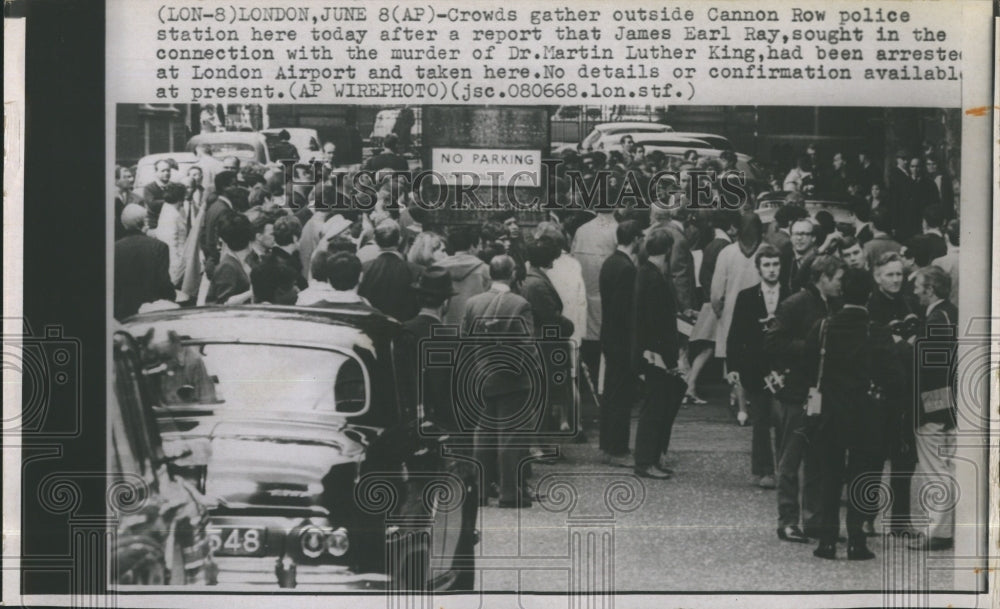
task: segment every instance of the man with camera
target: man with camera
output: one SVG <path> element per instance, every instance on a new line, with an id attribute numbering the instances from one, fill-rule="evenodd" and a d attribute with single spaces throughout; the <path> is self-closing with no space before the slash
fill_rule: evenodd
<path id="1" fill-rule="evenodd" d="M 661 229 L 655 229 L 647 235 L 645 243 L 646 259 L 639 264 L 636 277 L 634 304 L 633 357 L 637 358 L 636 367 L 644 377 L 646 384 L 646 398 L 640 414 L 634 452 L 634 472 L 641 477 L 655 479 L 669 479 L 674 473 L 659 465 L 660 456 L 667 452 L 673 425 L 687 385 L 677 371 L 677 366 L 680 343 L 676 326 L 677 306 L 672 287 L 669 282 L 669 259 L 673 246 L 673 239 L 668 231 Z"/>
<path id="2" fill-rule="evenodd" d="M 903 390 L 903 369 L 893 354 L 893 344 L 886 326 L 872 322 L 865 307 L 872 289 L 870 276 L 865 270 L 850 268 L 843 273 L 842 286 L 843 308 L 814 325 L 805 342 L 805 368 L 810 386 L 818 389 L 822 401 L 815 432 L 812 438 L 819 468 L 821 495 L 818 529 L 820 543 L 813 555 L 820 558 L 835 559 L 840 526 L 840 498 L 845 482 L 848 488 L 847 519 L 848 544 L 847 555 L 849 560 L 864 560 L 876 557 L 867 547 L 863 528 L 864 514 L 875 512 L 876 494 L 869 488 L 879 483 L 881 470 L 880 447 L 883 441 L 882 429 L 888 396 L 898 396 Z"/>
<path id="3" fill-rule="evenodd" d="M 777 397 L 781 446 L 781 453 L 778 464 L 778 484 L 779 540 L 807 543 L 809 537 L 818 537 L 819 490 L 815 455 L 809 448 L 810 423 L 807 419 L 807 409 L 810 391 L 803 359 L 806 336 L 816 322 L 832 313 L 836 307 L 835 299 L 840 296 L 841 280 L 844 273 L 844 262 L 834 257 L 821 254 L 813 260 L 809 269 L 809 283 L 778 306 L 774 325 L 765 332 L 764 349 L 774 368 L 767 381 Z M 804 462 L 805 469 L 803 495 L 801 514 L 805 525 L 805 532 L 799 528 L 800 507 L 799 502 L 799 467 Z"/>

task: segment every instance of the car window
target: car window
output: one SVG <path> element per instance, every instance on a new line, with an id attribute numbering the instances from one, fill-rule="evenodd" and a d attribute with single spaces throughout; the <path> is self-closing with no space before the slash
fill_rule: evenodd
<path id="1" fill-rule="evenodd" d="M 214 410 L 256 413 L 271 411 L 292 412 L 334 412 L 336 404 L 343 404 L 343 410 L 360 410 L 364 405 L 367 389 L 363 373 L 357 361 L 339 352 L 307 347 L 225 343 L 185 343 L 177 347 L 161 349 L 167 373 L 159 375 L 161 400 L 167 405 L 212 404 Z"/>
<path id="2" fill-rule="evenodd" d="M 214 158 L 221 159 L 228 156 L 234 156 L 242 160 L 253 161 L 257 161 L 257 155 L 256 148 L 252 145 L 247 143 L 229 142 L 209 144 L 210 153 Z"/>

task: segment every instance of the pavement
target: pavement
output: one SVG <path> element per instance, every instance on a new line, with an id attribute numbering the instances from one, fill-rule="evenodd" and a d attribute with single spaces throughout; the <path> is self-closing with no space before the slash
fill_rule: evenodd
<path id="1" fill-rule="evenodd" d="M 870 537 L 869 546 L 877 558 L 869 561 L 847 561 L 845 544 L 839 544 L 837 561 L 814 558 L 815 543 L 797 544 L 778 540 L 776 491 L 753 486 L 750 469 L 751 426 L 740 427 L 728 403 L 728 387 L 721 383 L 703 388 L 702 395 L 710 403 L 682 408 L 675 424 L 668 458 L 676 476 L 666 481 L 634 478 L 630 469 L 603 465 L 595 431 L 588 431 L 588 442 L 562 444 L 565 460 L 534 466 L 534 480 L 549 491 L 546 499 L 527 509 L 483 508 L 480 512 L 479 586 L 484 591 L 529 591 L 567 592 L 587 587 L 568 568 L 589 556 L 594 566 L 584 580 L 619 591 L 812 591 L 953 590 L 954 551 L 918 552 L 897 545 L 893 537 Z M 624 511 L 607 510 L 608 498 L 616 485 L 619 493 L 634 495 Z M 632 439 L 638 420 L 633 416 Z"/>

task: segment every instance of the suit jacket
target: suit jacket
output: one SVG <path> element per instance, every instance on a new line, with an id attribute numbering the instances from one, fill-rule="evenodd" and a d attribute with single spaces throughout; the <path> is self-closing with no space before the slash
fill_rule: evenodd
<path id="1" fill-rule="evenodd" d="M 695 286 L 694 260 L 689 243 L 683 230 L 676 226 L 672 221 L 663 226 L 673 237 L 673 245 L 670 257 L 670 273 L 676 297 L 676 304 L 679 311 L 683 311 L 691 309 L 697 310 L 700 306 Z"/>
<path id="2" fill-rule="evenodd" d="M 726 356 L 729 370 L 739 372 L 742 386 L 752 391 L 760 391 L 764 389 L 763 379 L 771 370 L 763 349 L 765 330 L 769 322 L 761 284 L 742 290 L 738 295 L 727 341 Z M 779 306 L 791 293 L 786 287 L 779 284 Z"/>
<path id="3" fill-rule="evenodd" d="M 702 260 L 698 275 L 702 293 L 702 300 L 707 303 L 711 298 L 711 286 L 717 260 L 720 252 L 733 241 L 717 237 L 702 249 Z"/>
<path id="4" fill-rule="evenodd" d="M 785 375 L 784 387 L 776 393 L 780 401 L 793 404 L 804 403 L 808 394 L 808 380 L 803 358 L 806 338 L 816 321 L 828 316 L 831 312 L 830 306 L 822 299 L 815 285 L 809 284 L 804 288 L 791 295 L 777 306 L 775 323 L 764 332 L 764 352 L 770 361 L 773 369 Z"/>
<path id="5" fill-rule="evenodd" d="M 137 313 L 140 305 L 159 300 L 175 300 L 175 292 L 169 276 L 169 247 L 159 240 L 136 231 L 131 231 L 114 243 L 114 317 L 120 320 Z"/>
<path id="6" fill-rule="evenodd" d="M 822 358 L 822 376 L 819 387 L 823 397 L 820 418 L 821 433 L 831 435 L 843 445 L 877 451 L 883 450 L 884 428 L 888 420 L 890 400 L 895 399 L 904 389 L 902 365 L 894 355 L 894 345 L 885 326 L 870 321 L 868 312 L 863 308 L 845 307 L 825 320 L 825 328 L 822 320 L 816 322 L 806 338 L 804 353 L 804 363 L 809 386 L 816 386 L 820 370 L 820 352 L 825 340 L 825 354 Z M 872 399 L 868 391 L 873 382 L 886 398 L 882 400 Z"/>
<path id="7" fill-rule="evenodd" d="M 634 310 L 633 353 L 633 366 L 638 370 L 643 359 L 644 352 L 648 350 L 659 354 L 668 368 L 674 368 L 678 362 L 679 340 L 677 329 L 677 305 L 672 288 L 667 279 L 653 263 L 646 260 L 641 262 L 637 270 L 633 303 Z"/>
<path id="8" fill-rule="evenodd" d="M 402 322 L 410 319 L 416 315 L 419 309 L 412 285 L 420 276 L 420 267 L 407 261 L 396 251 L 383 251 L 374 259 L 363 264 L 363 274 L 358 293 L 369 301 L 376 308 L 385 314 Z"/>
<path id="9" fill-rule="evenodd" d="M 530 333 L 535 325 L 530 305 L 526 299 L 511 292 L 504 292 L 494 289 L 471 297 L 466 302 L 461 329 L 463 339 L 475 338 L 479 339 L 498 336 L 516 337 L 512 340 L 529 340 L 529 336 L 524 333 Z M 530 390 L 533 384 L 525 366 L 513 370 L 509 365 L 509 353 L 502 353 L 504 362 L 492 362 L 487 358 L 477 364 L 484 370 L 484 375 L 475 375 L 469 378 L 485 378 L 482 382 L 482 393 L 485 397 Z M 540 361 L 525 365 L 541 365 Z M 491 373 L 485 375 L 485 370 L 494 369 Z M 474 353 L 470 351 L 469 357 L 474 357 Z"/>
<path id="10" fill-rule="evenodd" d="M 224 304 L 229 297 L 246 292 L 251 288 L 250 279 L 241 262 L 234 255 L 230 254 L 223 257 L 215 268 L 215 272 L 210 284 L 206 299 L 206 304 Z"/>
<path id="11" fill-rule="evenodd" d="M 935 176 L 930 176 L 930 181 L 934 184 L 938 194 L 938 200 L 945 210 L 947 219 L 952 219 L 956 217 L 955 210 L 955 203 L 954 188 L 951 176 L 945 173 L 941 173 Z"/>
<path id="12" fill-rule="evenodd" d="M 779 281 L 790 293 L 794 293 L 809 283 L 809 279 L 810 267 L 817 254 L 815 249 L 800 260 L 797 260 L 790 245 L 782 254 Z"/>
<path id="13" fill-rule="evenodd" d="M 573 332 L 573 323 L 562 314 L 563 304 L 555 288 L 543 270 L 532 267 L 527 272 L 525 278 L 521 283 L 518 292 L 531 306 L 534 324 L 533 332 L 536 337 L 543 337 L 543 328 L 555 326 L 559 328 L 559 338 L 569 338 Z"/>
<path id="14" fill-rule="evenodd" d="M 206 260 L 206 271 L 219 262 L 220 256 L 220 250 L 218 242 L 218 220 L 225 214 L 232 210 L 231 204 L 223 197 L 217 197 L 203 214 L 203 223 L 199 234 L 200 246 Z M 209 279 L 213 275 L 209 273 Z"/>
<path id="15" fill-rule="evenodd" d="M 602 314 L 600 340 L 603 352 L 610 359 L 616 359 L 619 364 L 630 364 L 630 347 L 632 339 L 632 316 L 622 313 L 634 310 L 633 300 L 635 287 L 636 267 L 630 256 L 617 249 L 613 254 L 606 259 L 600 270 L 599 280 Z"/>
<path id="16" fill-rule="evenodd" d="M 298 253 L 289 253 L 280 247 L 276 246 L 270 250 L 269 256 L 278 262 L 287 266 L 296 272 L 296 285 L 301 290 L 307 288 L 307 282 L 302 271 L 301 260 Z"/>
<path id="17" fill-rule="evenodd" d="M 933 306 L 926 319 L 916 345 L 916 359 L 919 375 L 917 382 L 920 393 L 951 386 L 954 390 L 954 372 L 949 364 L 942 364 L 941 351 L 952 353 L 946 361 L 951 362 L 955 359 L 955 350 L 957 345 L 956 332 L 958 317 L 957 308 L 947 299 Z M 948 428 L 954 427 L 956 419 L 956 407 L 954 403 L 950 409 L 925 414 L 918 401 L 916 419 L 919 425 L 932 422 L 944 424 Z M 926 357 L 931 353 L 937 353 L 937 357 Z"/>
<path id="18" fill-rule="evenodd" d="M 867 243 L 874 237 L 874 233 L 870 224 L 866 224 L 861 230 L 857 232 L 856 239 L 859 244 L 863 247 Z"/>
<path id="19" fill-rule="evenodd" d="M 152 230 L 158 226 L 158 221 L 161 209 L 164 202 L 164 189 L 155 181 L 146 185 L 143 189 L 143 202 L 147 209 L 147 229 Z"/>

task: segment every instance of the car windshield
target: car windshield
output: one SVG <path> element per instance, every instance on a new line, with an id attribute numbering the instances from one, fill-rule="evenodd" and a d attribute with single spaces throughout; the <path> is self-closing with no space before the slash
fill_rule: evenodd
<path id="1" fill-rule="evenodd" d="M 339 352 L 316 348 L 251 344 L 186 342 L 182 344 L 164 345 L 158 350 L 167 369 L 160 376 L 160 399 L 167 405 L 213 404 L 215 410 L 237 410 L 242 413 L 257 413 L 271 411 L 297 412 L 320 411 L 333 412 L 336 402 L 343 407 L 347 403 L 363 406 L 366 390 L 365 379 L 358 361 Z"/>
<path id="2" fill-rule="evenodd" d="M 220 143 L 214 143 L 209 145 L 210 152 L 213 157 L 220 160 L 225 157 L 234 156 L 242 160 L 255 161 L 257 157 L 256 149 L 252 144 L 237 142 L 224 142 Z"/>

